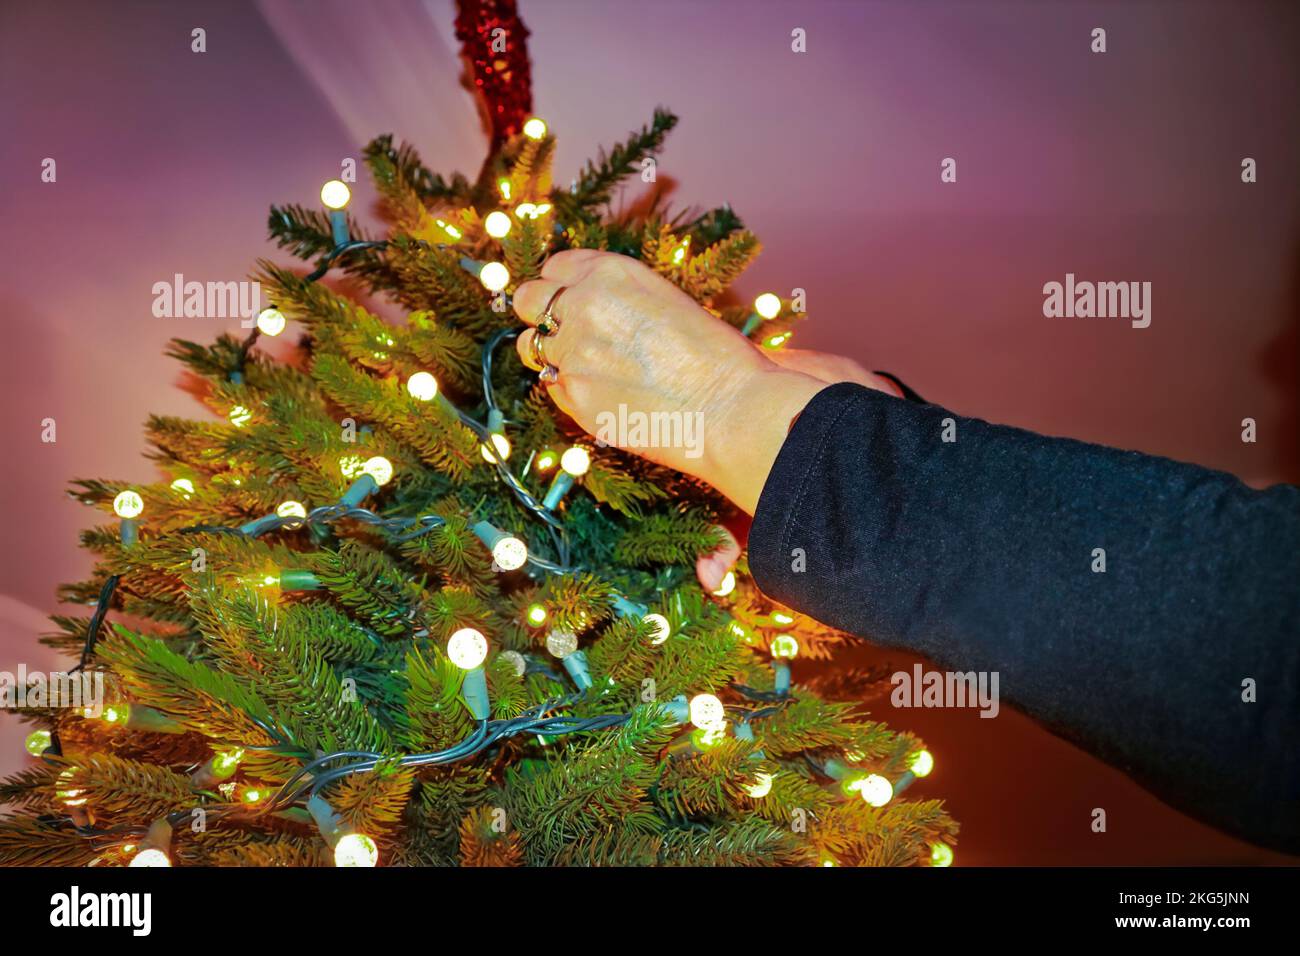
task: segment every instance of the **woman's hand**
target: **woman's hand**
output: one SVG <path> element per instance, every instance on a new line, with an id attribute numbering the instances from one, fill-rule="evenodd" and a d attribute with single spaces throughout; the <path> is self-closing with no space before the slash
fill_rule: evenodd
<path id="1" fill-rule="evenodd" d="M 521 284 L 512 300 L 520 319 L 535 327 L 548 302 L 563 287 L 551 310 L 561 326 L 554 334 L 541 337 L 543 358 L 560 371 L 549 391 L 558 406 L 598 439 L 707 481 L 750 515 L 795 415 L 829 382 L 851 381 L 893 392 L 888 384 L 845 358 L 785 349 L 769 358 L 734 328 L 716 318 L 670 282 L 630 257 L 591 250 L 570 250 L 549 258 L 539 279 Z M 518 350 L 526 365 L 536 369 L 533 352 L 536 329 L 529 328 L 518 338 Z"/>
<path id="2" fill-rule="evenodd" d="M 630 257 L 589 250 L 571 250 L 549 258 L 540 279 L 521 284 L 513 298 L 515 311 L 533 326 L 558 288 L 566 288 L 552 308 L 561 328 L 541 340 L 545 360 L 560 371 L 549 392 L 560 407 L 596 438 L 707 481 L 750 514 L 794 417 L 825 384 L 817 378 L 773 363 L 735 329 L 715 318 L 674 285 Z M 535 329 L 527 329 L 518 340 L 519 353 L 528 366 L 538 368 L 532 353 Z"/>

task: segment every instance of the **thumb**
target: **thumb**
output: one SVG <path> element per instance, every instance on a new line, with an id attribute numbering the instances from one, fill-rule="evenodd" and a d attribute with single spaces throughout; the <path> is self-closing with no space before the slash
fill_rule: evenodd
<path id="1" fill-rule="evenodd" d="M 741 549 L 737 540 L 728 529 L 718 526 L 724 538 L 716 550 L 697 559 L 696 571 L 698 579 L 705 590 L 711 592 L 717 590 L 727 572 L 733 568 L 739 558 Z"/>

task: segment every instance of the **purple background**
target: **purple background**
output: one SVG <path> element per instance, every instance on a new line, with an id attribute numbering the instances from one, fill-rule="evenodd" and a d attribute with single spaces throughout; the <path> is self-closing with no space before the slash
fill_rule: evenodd
<path id="1" fill-rule="evenodd" d="M 1231 471 L 1254 484 L 1297 479 L 1296 389 L 1300 137 L 1296 129 L 1300 24 L 1287 3 L 612 3 L 521 0 L 533 57 L 535 105 L 559 136 L 557 182 L 665 103 L 683 117 L 659 165 L 679 204 L 731 203 L 767 245 L 740 290 L 806 288 L 812 317 L 794 344 L 839 351 L 901 376 L 933 401 L 990 420 L 1176 457 Z M 179 368 L 160 355 L 169 336 L 207 340 L 234 322 L 153 318 L 151 285 L 180 272 L 193 281 L 241 279 L 266 254 L 264 219 L 270 202 L 315 203 L 319 185 L 379 131 L 411 139 L 434 170 L 475 172 L 484 146 L 472 100 L 459 87 L 450 1 L 366 3 L 6 3 L 0 10 L 0 211 L 10 241 L 0 267 L 0 311 L 6 328 L 0 370 L 8 467 L 0 480 L 8 509 L 0 606 L 0 670 L 51 665 L 33 643 L 59 583 L 88 573 L 75 535 L 100 517 L 66 500 L 62 489 L 74 475 L 153 481 L 140 426 L 148 413 L 203 415 L 175 385 Z M 879 701 L 877 715 L 927 736 L 939 768 L 916 792 L 944 797 L 963 826 L 958 863 L 1198 863 L 1281 860 L 1214 833 L 1167 809 L 1119 775 L 1007 711 L 991 722 L 970 714 L 897 712 Z M 1138 331 L 1122 320 L 1044 319 L 1041 286 L 1069 271 L 1081 279 L 1152 281 L 1153 325 Z M 0 771 L 21 765 L 16 720 L 0 721 Z M 1108 809 L 1109 833 L 1089 832 L 1091 807 Z M 940 184 L 939 161 L 957 158 L 958 183 Z M 1240 183 L 1243 156 L 1259 161 L 1259 183 Z M 1089 32 L 1107 28 L 1109 53 L 1091 54 Z M 1240 420 L 1258 419 L 1259 443 L 1240 442 Z M 208 53 L 191 54 L 189 30 L 207 29 Z M 807 29 L 808 53 L 790 53 L 791 28 Z M 58 160 L 57 184 L 39 182 L 42 158 Z M 57 419 L 58 443 L 40 443 L 40 421 Z"/>

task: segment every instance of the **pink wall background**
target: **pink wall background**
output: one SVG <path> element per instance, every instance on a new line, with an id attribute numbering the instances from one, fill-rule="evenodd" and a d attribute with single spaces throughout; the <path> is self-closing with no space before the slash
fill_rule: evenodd
<path id="1" fill-rule="evenodd" d="M 535 105 L 559 136 L 557 181 L 665 103 L 683 117 L 659 165 L 681 204 L 731 203 L 767 245 L 741 290 L 806 288 L 813 317 L 795 344 L 838 351 L 899 374 L 934 402 L 995 421 L 1151 452 L 1229 470 L 1256 484 L 1297 479 L 1297 325 L 1300 321 L 1300 136 L 1295 125 L 1300 19 L 1286 3 L 662 2 L 647 4 L 520 0 L 533 52 Z M 178 272 L 199 281 L 245 278 L 255 257 L 275 254 L 264 237 L 270 202 L 315 202 L 319 185 L 376 132 L 411 139 L 434 170 L 475 172 L 484 147 L 471 100 L 459 87 L 450 1 L 365 3 L 264 1 L 259 3 L 58 2 L 0 6 L 0 214 L 10 240 L 0 267 L 0 387 L 8 465 L 0 474 L 7 514 L 0 598 L 0 670 L 54 664 L 35 644 L 59 582 L 82 578 L 91 565 L 76 547 L 77 531 L 97 517 L 64 497 L 66 480 L 81 475 L 152 481 L 140 427 L 147 414 L 203 414 L 175 385 L 179 369 L 160 355 L 168 337 L 211 338 L 232 321 L 153 318 L 151 285 Z M 885 701 L 880 716 L 925 735 L 940 763 L 920 792 L 944 796 L 963 826 L 958 863 L 1203 863 L 1283 860 L 1218 835 L 1167 809 L 1116 773 L 1006 711 L 992 722 L 969 714 L 892 711 Z M 1044 319 L 1041 286 L 1069 272 L 1088 279 L 1152 281 L 1153 323 L 1144 331 L 1119 321 Z M 0 720 L 0 772 L 22 765 L 18 722 Z M 1086 826 L 1092 806 L 1109 809 L 1110 833 L 1093 835 Z M 1089 31 L 1107 28 L 1109 53 L 1089 53 Z M 1243 156 L 1259 161 L 1259 183 L 1239 182 Z M 939 161 L 957 158 L 958 183 L 940 184 Z M 1244 416 L 1258 419 L 1259 443 L 1239 441 Z M 791 28 L 807 29 L 808 53 L 789 52 Z M 192 27 L 207 29 L 208 53 L 190 53 Z M 39 181 L 42 158 L 57 159 L 58 183 Z M 40 421 L 57 419 L 58 443 L 40 442 Z"/>

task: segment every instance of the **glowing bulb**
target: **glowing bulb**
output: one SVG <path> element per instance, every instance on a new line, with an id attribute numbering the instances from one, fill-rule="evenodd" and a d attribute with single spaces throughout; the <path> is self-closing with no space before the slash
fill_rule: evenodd
<path id="1" fill-rule="evenodd" d="M 556 463 L 557 457 L 554 452 L 547 450 L 539 454 L 536 458 L 534 463 L 537 471 L 541 472 L 546 471 L 553 467 Z"/>
<path id="2" fill-rule="evenodd" d="M 580 477 L 588 471 L 590 466 L 590 454 L 586 449 L 580 446 L 573 446 L 566 450 L 561 457 L 560 462 L 561 468 L 573 477 Z"/>
<path id="3" fill-rule="evenodd" d="M 561 659 L 570 655 L 578 649 L 578 640 L 577 635 L 569 631 L 551 630 L 546 639 L 546 646 L 549 653 L 556 657 Z"/>
<path id="4" fill-rule="evenodd" d="M 171 867 L 171 862 L 164 851 L 154 848 L 145 848 L 138 853 L 130 860 L 129 867 Z"/>
<path id="5" fill-rule="evenodd" d="M 484 220 L 484 227 L 489 236 L 499 239 L 504 238 L 510 231 L 512 224 L 509 215 L 498 210 L 488 214 Z"/>
<path id="6" fill-rule="evenodd" d="M 871 774 L 851 782 L 848 786 L 849 791 L 857 791 L 865 802 L 874 807 L 884 807 L 893 797 L 893 788 L 888 779 L 877 774 Z"/>
<path id="7" fill-rule="evenodd" d="M 463 628 L 453 633 L 448 642 L 447 651 L 449 659 L 455 664 L 465 670 L 471 670 L 482 665 L 488 651 L 488 642 L 481 632 L 473 628 Z"/>
<path id="8" fill-rule="evenodd" d="M 669 621 L 664 615 L 657 613 L 648 613 L 642 619 L 642 621 L 653 625 L 654 629 L 651 643 L 654 645 L 659 645 L 665 642 L 671 634 L 671 626 Z"/>
<path id="9" fill-rule="evenodd" d="M 144 505 L 142 498 L 138 493 L 132 490 L 124 490 L 115 497 L 113 503 L 114 512 L 120 517 L 128 519 L 137 517 L 142 513 Z"/>
<path id="10" fill-rule="evenodd" d="M 393 476 L 393 466 L 387 458 L 380 456 L 376 456 L 366 460 L 361 466 L 361 470 L 372 477 L 378 485 L 382 486 L 387 484 Z"/>
<path id="11" fill-rule="evenodd" d="M 456 227 L 448 223 L 441 219 L 437 219 L 435 222 L 448 236 L 454 240 L 459 240 L 464 234 Z"/>
<path id="12" fill-rule="evenodd" d="M 711 592 L 713 595 L 722 597 L 728 595 L 733 592 L 736 586 L 736 578 L 734 572 L 729 570 L 724 576 L 717 589 Z"/>
<path id="13" fill-rule="evenodd" d="M 773 612 L 771 618 L 773 622 L 779 625 L 786 626 L 793 623 L 794 619 L 792 616 L 782 612 Z"/>
<path id="14" fill-rule="evenodd" d="M 378 849 L 373 839 L 363 834 L 349 833 L 340 838 L 334 849 L 335 865 L 339 867 L 376 867 L 378 860 Z"/>
<path id="15" fill-rule="evenodd" d="M 498 183 L 499 191 L 504 199 L 509 200 L 511 196 L 511 187 L 508 179 L 501 179 Z"/>
<path id="16" fill-rule="evenodd" d="M 364 462 L 359 456 L 349 455 L 339 459 L 339 465 L 341 473 L 345 479 L 353 479 L 360 475 L 363 471 Z"/>
<path id="17" fill-rule="evenodd" d="M 510 275 L 506 266 L 498 262 L 487 262 L 481 269 L 479 275 L 480 282 L 488 291 L 498 292 L 506 288 L 510 281 Z"/>
<path id="18" fill-rule="evenodd" d="M 429 401 L 436 397 L 438 390 L 438 384 L 436 378 L 430 373 L 426 371 L 420 371 L 411 375 L 406 384 L 409 394 L 421 401 Z"/>
<path id="19" fill-rule="evenodd" d="M 523 126 L 523 131 L 524 135 L 533 140 L 540 140 L 547 134 L 547 124 L 541 119 L 537 117 L 532 117 L 525 122 Z"/>
<path id="20" fill-rule="evenodd" d="M 129 704 L 120 704 L 118 705 L 109 705 L 104 708 L 102 716 L 104 721 L 108 723 L 125 725 L 128 721 L 130 717 L 130 709 Z"/>
<path id="21" fill-rule="evenodd" d="M 764 772 L 758 772 L 755 776 L 755 783 L 745 786 L 744 790 L 751 798 L 760 799 L 766 796 L 771 792 L 772 786 L 772 774 Z"/>
<path id="22" fill-rule="evenodd" d="M 330 209 L 339 210 L 345 207 L 350 199 L 350 188 L 340 180 L 330 180 L 323 185 L 320 194 L 321 202 Z"/>
<path id="23" fill-rule="evenodd" d="M 484 460 L 490 463 L 507 460 L 511 452 L 511 445 L 506 436 L 495 431 L 489 435 L 492 447 L 491 449 L 485 441 L 481 447 L 481 453 Z M 492 452 L 495 448 L 495 458 Z"/>
<path id="24" fill-rule="evenodd" d="M 787 332 L 769 337 L 764 343 L 765 347 L 774 349 L 778 348 L 786 342 L 790 337 L 791 333 Z"/>
<path id="25" fill-rule="evenodd" d="M 52 739 L 51 731 L 42 729 L 34 731 L 25 738 L 25 748 L 30 755 L 39 757 L 51 745 Z"/>
<path id="26" fill-rule="evenodd" d="M 191 480 L 187 478 L 182 477 L 174 480 L 170 485 L 171 489 L 179 493 L 186 499 L 194 493 L 195 489 Z"/>
<path id="27" fill-rule="evenodd" d="M 244 752 L 241 748 L 214 755 L 212 762 L 213 772 L 215 776 L 223 779 L 233 774 L 239 763 Z"/>
<path id="28" fill-rule="evenodd" d="M 509 650 L 499 653 L 499 659 L 509 664 L 515 672 L 517 677 L 523 677 L 527 668 L 527 663 L 522 654 L 512 650 Z"/>
<path id="29" fill-rule="evenodd" d="M 689 701 L 689 711 L 691 723 L 698 728 L 706 730 L 715 730 L 725 725 L 725 709 L 719 698 L 712 694 L 705 694 L 697 695 Z"/>
<path id="30" fill-rule="evenodd" d="M 260 789 L 253 787 L 244 790 L 241 796 L 242 801 L 249 804 L 254 804 L 259 802 L 267 795 Z"/>
<path id="31" fill-rule="evenodd" d="M 84 805 L 88 799 L 82 795 L 84 791 L 80 789 L 65 788 L 56 790 L 56 796 L 63 800 L 66 805 L 72 807 Z M 74 779 L 74 771 L 70 768 L 61 772 L 58 777 L 59 782 L 68 783 Z"/>
<path id="32" fill-rule="evenodd" d="M 273 337 L 279 335 L 286 326 L 286 319 L 280 311 L 272 306 L 259 312 L 256 322 L 257 327 L 263 334 Z"/>
<path id="33" fill-rule="evenodd" d="M 242 427 L 248 423 L 252 417 L 252 413 L 247 407 L 240 405 L 236 405 L 229 412 L 229 422 L 236 427 Z"/>
<path id="34" fill-rule="evenodd" d="M 504 570 L 509 571 L 515 570 L 523 566 L 527 562 L 528 552 L 526 544 L 522 539 L 509 535 L 505 535 L 496 542 L 492 549 L 493 559 L 497 566 Z"/>
<path id="35" fill-rule="evenodd" d="M 550 203 L 541 203 L 536 205 L 532 218 L 538 218 L 551 210 L 552 206 Z"/>
<path id="36" fill-rule="evenodd" d="M 527 609 L 527 619 L 530 624 L 535 627 L 540 626 L 547 620 L 548 614 L 546 608 L 542 605 L 538 603 L 534 603 Z"/>
<path id="37" fill-rule="evenodd" d="M 792 635 L 786 634 L 781 634 L 772 640 L 770 647 L 770 652 L 774 658 L 793 658 L 797 655 L 798 649 L 798 644 L 796 639 Z"/>
<path id="38" fill-rule="evenodd" d="M 537 215 L 536 210 L 537 208 L 535 204 L 525 202 L 518 205 L 514 211 L 516 216 L 521 220 L 526 218 L 531 219 L 535 219 Z"/>
<path id="39" fill-rule="evenodd" d="M 302 503 L 294 500 L 289 500 L 280 504 L 276 509 L 277 515 L 281 517 L 292 517 L 305 518 L 307 514 L 305 507 Z"/>
<path id="40" fill-rule="evenodd" d="M 911 772 L 918 778 L 927 776 L 934 768 L 934 760 L 932 754 L 926 750 L 922 750 L 915 755 L 911 763 L 910 768 Z"/>
<path id="41" fill-rule="evenodd" d="M 674 264 L 680 265 L 684 260 L 690 247 L 690 237 L 685 237 L 675 250 L 672 257 Z"/>
<path id="42" fill-rule="evenodd" d="M 954 853 L 951 847 L 941 842 L 937 842 L 931 845 L 930 865 L 936 867 L 947 867 L 951 866 L 954 857 Z"/>
<path id="43" fill-rule="evenodd" d="M 762 293 L 754 299 L 753 308 L 763 319 L 772 319 L 780 313 L 782 304 L 778 296 L 772 293 Z"/>

